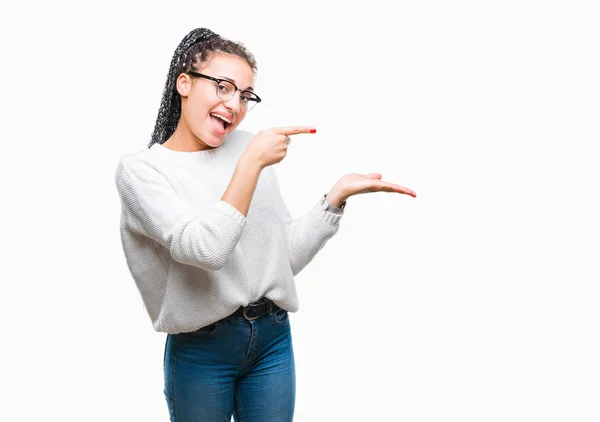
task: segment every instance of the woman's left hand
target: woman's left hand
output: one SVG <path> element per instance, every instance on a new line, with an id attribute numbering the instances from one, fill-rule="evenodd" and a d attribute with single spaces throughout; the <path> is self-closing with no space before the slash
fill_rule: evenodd
<path id="1" fill-rule="evenodd" d="M 340 207 L 345 200 L 351 196 L 371 192 L 392 192 L 409 195 L 416 198 L 416 193 L 408 188 L 389 182 L 381 180 L 382 175 L 378 173 L 362 174 L 351 173 L 344 176 L 335 184 L 327 195 L 328 202 L 333 206 Z"/>

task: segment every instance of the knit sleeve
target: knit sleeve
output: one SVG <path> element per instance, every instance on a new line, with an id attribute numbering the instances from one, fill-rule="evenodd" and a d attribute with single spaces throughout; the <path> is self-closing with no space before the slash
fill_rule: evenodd
<path id="1" fill-rule="evenodd" d="M 329 212 L 324 210 L 320 204 L 320 200 L 304 215 L 296 219 L 291 216 L 282 196 L 276 176 L 275 171 L 272 170 L 277 196 L 277 200 L 284 211 L 287 236 L 288 254 L 289 260 L 293 275 L 297 275 L 316 255 L 325 245 L 328 240 L 336 234 L 339 228 L 342 215 Z"/>
<path id="2" fill-rule="evenodd" d="M 224 265 L 237 245 L 246 222 L 246 217 L 226 201 L 219 201 L 203 211 L 196 210 L 187 200 L 176 193 L 163 175 L 149 165 L 141 161 L 131 160 L 127 162 L 122 159 L 117 168 L 115 179 L 122 206 L 122 230 L 128 230 L 132 235 L 144 236 L 157 242 L 169 250 L 172 257 L 175 261 L 209 270 L 218 270 Z M 125 252 L 131 246 L 124 244 Z"/>

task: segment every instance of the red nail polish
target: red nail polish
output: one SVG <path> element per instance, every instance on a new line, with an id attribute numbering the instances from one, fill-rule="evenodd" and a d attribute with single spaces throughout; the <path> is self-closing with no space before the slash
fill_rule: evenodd
<path id="1" fill-rule="evenodd" d="M 316 129 L 312 129 L 311 128 L 310 133 L 316 133 Z"/>

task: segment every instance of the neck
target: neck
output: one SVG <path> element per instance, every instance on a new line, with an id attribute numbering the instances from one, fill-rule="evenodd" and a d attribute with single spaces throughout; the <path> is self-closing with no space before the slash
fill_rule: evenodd
<path id="1" fill-rule="evenodd" d="M 205 150 L 211 150 L 216 148 L 207 145 L 190 130 L 182 117 L 179 122 L 175 131 L 168 140 L 163 143 L 164 146 L 172 150 L 186 152 L 193 152 Z"/>

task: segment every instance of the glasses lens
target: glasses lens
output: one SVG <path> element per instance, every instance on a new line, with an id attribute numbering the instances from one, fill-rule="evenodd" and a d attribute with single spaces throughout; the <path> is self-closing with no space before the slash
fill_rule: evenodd
<path id="1" fill-rule="evenodd" d="M 227 81 L 221 81 L 216 87 L 216 92 L 218 97 L 223 100 L 227 101 L 231 100 L 234 96 L 237 90 L 235 86 L 231 83 Z M 253 92 L 249 91 L 240 91 L 240 100 L 242 104 L 246 107 L 247 111 L 253 110 L 258 101 L 258 97 Z"/>
<path id="2" fill-rule="evenodd" d="M 217 86 L 217 96 L 222 99 L 225 100 L 229 100 L 232 98 L 236 91 L 234 85 L 226 81 L 221 81 Z"/>
<path id="3" fill-rule="evenodd" d="M 244 103 L 247 110 L 248 111 L 250 111 L 254 109 L 257 103 L 256 101 L 249 101 Z"/>
<path id="4" fill-rule="evenodd" d="M 258 97 L 253 92 L 249 91 L 242 91 L 240 97 L 241 101 L 244 103 L 248 111 L 252 110 L 256 105 L 258 101 Z"/>

